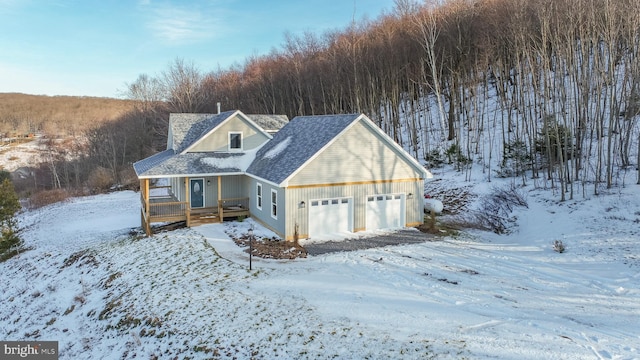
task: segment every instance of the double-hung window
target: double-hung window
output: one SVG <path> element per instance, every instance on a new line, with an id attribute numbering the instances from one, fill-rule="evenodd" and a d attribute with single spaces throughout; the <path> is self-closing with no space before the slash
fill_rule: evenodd
<path id="1" fill-rule="evenodd" d="M 277 219 L 277 191 L 273 189 L 271 191 L 271 214 L 272 218 Z"/>
<path id="2" fill-rule="evenodd" d="M 256 193 L 256 207 L 261 210 L 262 210 L 262 193 L 263 189 L 262 188 L 262 184 L 258 183 L 257 182 Z"/>

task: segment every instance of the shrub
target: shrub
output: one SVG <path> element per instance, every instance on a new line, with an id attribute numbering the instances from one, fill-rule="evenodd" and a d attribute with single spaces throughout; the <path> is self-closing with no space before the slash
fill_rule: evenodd
<path id="1" fill-rule="evenodd" d="M 553 245 L 553 250 L 559 253 L 562 253 L 566 251 L 565 246 L 561 240 L 554 240 Z"/>
<path id="2" fill-rule="evenodd" d="M 103 167 L 98 167 L 90 172 L 87 182 L 87 185 L 92 192 L 102 192 L 111 188 L 114 183 L 114 178 L 111 172 L 107 169 Z"/>
<path id="3" fill-rule="evenodd" d="M 132 166 L 128 166 L 121 170 L 118 175 L 120 179 L 120 184 L 119 184 L 122 189 L 126 189 L 138 191 L 140 186 L 140 184 L 136 174 Z"/>
<path id="4" fill-rule="evenodd" d="M 538 135 L 535 145 L 536 152 L 537 152 L 548 161 L 553 162 L 557 162 L 559 159 L 559 154 L 562 153 L 565 160 L 569 159 L 572 153 L 576 151 L 575 145 L 573 143 L 574 138 L 570 130 L 565 126 L 561 124 L 558 124 L 556 119 L 550 118 L 547 123 L 543 127 L 542 131 Z"/>
<path id="5" fill-rule="evenodd" d="M 22 249 L 22 240 L 17 234 L 17 222 L 14 215 L 19 211 L 21 207 L 16 193 L 12 183 L 9 179 L 4 179 L 0 184 L 0 229 L 1 233 L 0 242 L 0 261 L 4 261 L 18 254 Z"/>
<path id="6" fill-rule="evenodd" d="M 511 215 L 513 211 L 516 207 L 529 207 L 524 195 L 519 192 L 515 185 L 511 184 L 509 188 L 494 188 L 491 194 L 482 197 L 480 210 L 475 213 L 476 221 L 480 226 L 499 234 L 503 234 L 507 232 L 510 224 L 514 223 L 517 219 Z"/>
<path id="7" fill-rule="evenodd" d="M 430 152 L 426 154 L 425 159 L 427 162 L 429 167 L 432 168 L 437 168 L 441 167 L 444 163 L 445 161 L 439 149 L 435 149 L 430 151 Z"/>
<path id="8" fill-rule="evenodd" d="M 66 190 L 62 189 L 54 189 L 52 190 L 46 190 L 40 191 L 32 195 L 29 199 L 29 207 L 33 209 L 38 208 L 55 203 L 64 201 L 72 195 Z"/>
<path id="9" fill-rule="evenodd" d="M 517 177 L 523 175 L 527 168 L 527 165 L 531 163 L 531 156 L 525 143 L 520 140 L 516 140 L 505 144 L 504 149 L 503 159 L 500 165 L 500 169 L 496 171 L 497 176 L 502 178 L 511 177 Z"/>
<path id="10" fill-rule="evenodd" d="M 449 164 L 453 164 L 462 165 L 467 164 L 471 162 L 471 160 L 462 154 L 462 151 L 460 147 L 456 144 L 452 144 L 446 151 L 445 155 L 447 156 L 448 162 Z"/>

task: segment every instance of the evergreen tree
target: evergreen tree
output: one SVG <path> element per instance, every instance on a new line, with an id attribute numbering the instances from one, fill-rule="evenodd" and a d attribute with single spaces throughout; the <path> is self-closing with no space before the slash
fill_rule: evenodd
<path id="1" fill-rule="evenodd" d="M 17 222 L 15 218 L 15 215 L 21 208 L 18 197 L 14 189 L 12 182 L 8 179 L 4 179 L 0 184 L 0 228 L 1 232 L 0 243 L 0 261 L 4 261 L 18 254 L 21 249 L 22 241 L 17 233 Z"/>

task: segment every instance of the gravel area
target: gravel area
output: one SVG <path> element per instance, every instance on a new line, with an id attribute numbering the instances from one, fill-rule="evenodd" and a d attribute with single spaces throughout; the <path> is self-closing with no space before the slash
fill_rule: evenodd
<path id="1" fill-rule="evenodd" d="M 340 240 L 342 241 L 331 241 L 320 243 L 314 243 L 303 245 L 309 255 L 320 255 L 329 253 L 367 249 L 392 245 L 409 244 L 421 243 L 426 241 L 430 241 L 434 239 L 434 235 L 410 229 L 404 229 L 396 232 L 383 235 L 363 238 Z"/>

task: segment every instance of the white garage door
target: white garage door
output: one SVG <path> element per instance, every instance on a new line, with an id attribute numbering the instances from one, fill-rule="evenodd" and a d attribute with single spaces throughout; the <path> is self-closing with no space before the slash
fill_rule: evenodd
<path id="1" fill-rule="evenodd" d="M 309 214 L 309 237 L 312 238 L 333 233 L 346 232 L 353 232 L 353 207 L 351 198 L 335 198 L 331 199 L 311 200 Z"/>
<path id="2" fill-rule="evenodd" d="M 405 194 L 383 194 L 379 195 L 367 196 L 366 215 L 366 229 L 371 230 L 404 227 L 405 225 Z"/>

